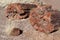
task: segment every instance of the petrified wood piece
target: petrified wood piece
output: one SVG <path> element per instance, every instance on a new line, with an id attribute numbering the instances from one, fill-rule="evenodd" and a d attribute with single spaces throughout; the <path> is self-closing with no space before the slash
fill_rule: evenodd
<path id="1" fill-rule="evenodd" d="M 15 3 L 11 3 L 13 4 L 9 4 L 6 8 L 6 17 L 10 19 L 11 18 L 16 19 L 20 19 L 27 18 L 29 15 L 29 13 L 31 9 L 36 7 L 36 5 L 32 4 L 27 4 Z"/>
<path id="2" fill-rule="evenodd" d="M 60 20 L 60 16 L 59 16 L 60 14 L 58 14 L 58 12 L 55 11 L 55 10 L 52 10 L 52 9 L 50 5 L 42 5 L 37 7 L 37 8 L 34 8 L 33 10 L 31 10 L 30 17 L 29 17 L 30 21 L 33 27 L 37 30 L 41 32 L 50 33 L 53 32 L 58 29 L 57 28 L 58 26 L 56 26 L 56 24 L 58 25 L 58 24 L 60 24 L 60 23 L 59 23 L 60 21 L 59 22 L 56 22 L 56 20 Z M 57 16 L 56 15 L 57 14 Z M 58 18 L 57 17 L 58 16 Z M 54 16 L 53 15 L 54 15 Z M 55 18 L 54 18 L 55 17 Z M 55 21 L 55 22 L 54 22 Z"/>

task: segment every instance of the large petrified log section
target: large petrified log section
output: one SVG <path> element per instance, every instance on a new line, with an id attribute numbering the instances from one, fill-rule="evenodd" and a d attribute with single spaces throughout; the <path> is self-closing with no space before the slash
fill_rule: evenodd
<path id="1" fill-rule="evenodd" d="M 38 5 L 37 8 L 35 8 L 32 10 L 31 11 L 29 19 L 30 17 L 30 21 L 33 27 L 37 30 L 41 32 L 47 33 L 51 33 L 57 30 L 58 30 L 58 29 L 60 22 L 60 16 L 58 15 L 60 15 L 59 11 L 53 10 L 51 6 L 49 5 Z"/>

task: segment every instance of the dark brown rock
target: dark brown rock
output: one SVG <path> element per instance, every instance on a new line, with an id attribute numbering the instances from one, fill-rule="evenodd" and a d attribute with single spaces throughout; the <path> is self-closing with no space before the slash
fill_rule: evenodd
<path id="1" fill-rule="evenodd" d="M 10 35 L 15 36 L 17 36 L 21 34 L 22 32 L 23 31 L 18 28 L 13 28 L 10 33 Z"/>

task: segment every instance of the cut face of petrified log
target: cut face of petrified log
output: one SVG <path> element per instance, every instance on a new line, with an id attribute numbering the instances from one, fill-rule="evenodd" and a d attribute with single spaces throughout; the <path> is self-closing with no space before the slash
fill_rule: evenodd
<path id="1" fill-rule="evenodd" d="M 30 10 L 33 8 L 38 7 L 36 5 L 32 4 L 27 4 L 15 3 L 11 3 L 13 4 L 9 4 L 6 9 L 6 17 L 9 18 L 20 19 L 27 18 L 29 15 Z"/>
<path id="2" fill-rule="evenodd" d="M 58 14 L 58 12 L 55 11 L 55 10 L 52 10 L 51 6 L 48 6 L 48 5 L 42 5 L 42 6 L 38 6 L 37 8 L 34 8 L 33 10 L 31 10 L 30 16 L 29 16 L 30 21 L 32 25 L 37 30 L 41 32 L 50 33 L 54 32 L 54 30 L 57 30 L 56 28 L 59 26 L 58 24 L 60 24 L 59 22 L 60 22 L 60 21 L 58 22 L 57 20 L 60 20 L 60 16 L 59 16 L 60 14 Z M 57 14 L 57 17 L 56 14 Z M 56 24 L 57 24 L 57 25 Z M 56 26 L 55 25 L 56 25 Z M 57 25 L 58 25 L 58 26 Z"/>

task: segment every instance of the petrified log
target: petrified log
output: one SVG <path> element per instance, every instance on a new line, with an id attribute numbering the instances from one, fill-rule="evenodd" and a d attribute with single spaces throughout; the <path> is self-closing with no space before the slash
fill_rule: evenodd
<path id="1" fill-rule="evenodd" d="M 9 18 L 20 19 L 27 18 L 29 15 L 29 13 L 31 9 L 36 7 L 36 5 L 32 4 L 27 4 L 15 3 L 11 3 L 13 4 L 9 4 L 6 9 L 6 17 Z"/>
<path id="2" fill-rule="evenodd" d="M 49 33 L 53 32 L 58 29 L 57 27 L 59 26 L 60 22 L 60 21 L 58 23 L 57 20 L 60 20 L 60 17 L 59 14 L 60 16 L 59 12 L 56 11 L 52 9 L 50 5 L 41 5 L 39 6 L 38 4 L 38 7 L 33 9 L 33 11 L 32 9 L 29 17 L 29 18 L 32 25 L 35 29 L 41 32 Z M 57 14 L 57 15 L 56 16 L 56 14 Z"/>

